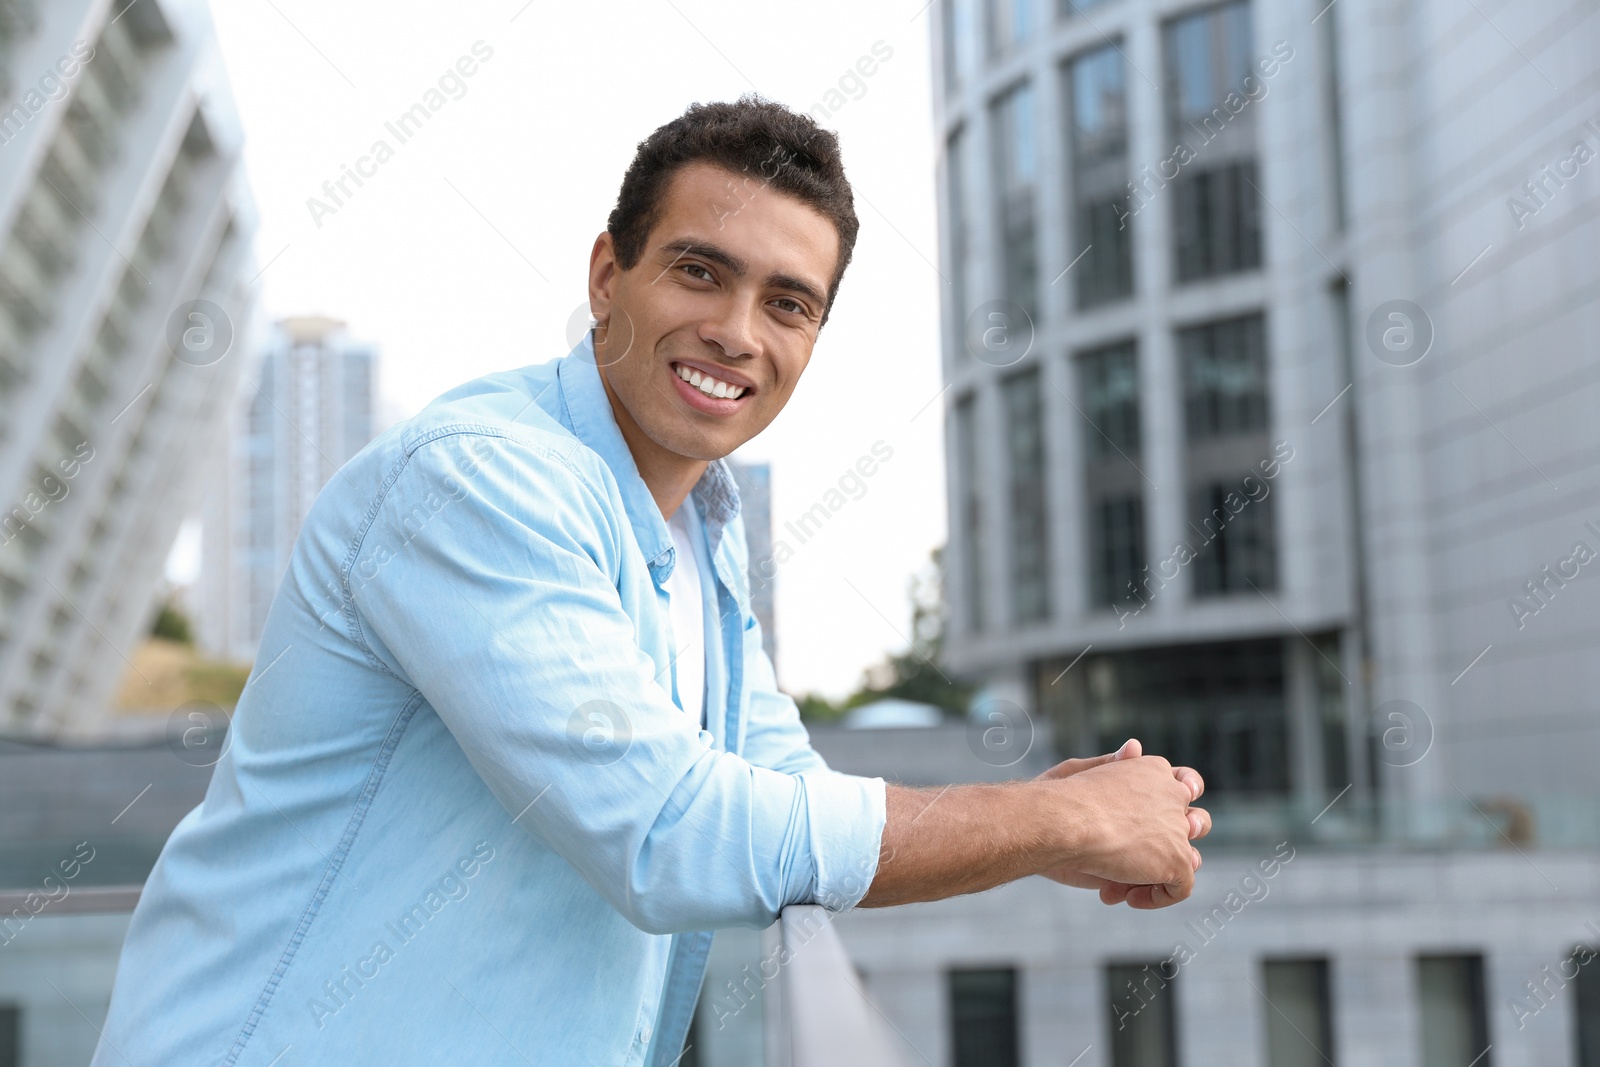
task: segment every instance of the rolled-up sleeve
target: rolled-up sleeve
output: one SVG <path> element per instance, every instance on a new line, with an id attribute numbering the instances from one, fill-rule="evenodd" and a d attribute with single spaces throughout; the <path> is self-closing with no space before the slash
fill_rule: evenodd
<path id="1" fill-rule="evenodd" d="M 663 689 L 618 586 L 628 524 L 616 492 L 559 446 L 484 431 L 439 433 L 414 448 L 375 503 L 347 568 L 351 635 L 374 663 L 422 693 L 516 825 L 556 851 L 629 921 L 652 934 L 770 923 L 790 903 L 818 903 L 837 909 L 855 905 L 871 883 L 882 829 L 883 783 L 816 769 L 787 774 L 717 749 Z"/>

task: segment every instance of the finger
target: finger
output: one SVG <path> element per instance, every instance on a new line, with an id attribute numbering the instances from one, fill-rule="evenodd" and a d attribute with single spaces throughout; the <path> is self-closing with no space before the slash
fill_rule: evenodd
<path id="1" fill-rule="evenodd" d="M 1135 907 L 1158 908 L 1166 907 L 1186 899 L 1192 894 L 1194 883 L 1194 875 L 1192 871 L 1184 877 L 1172 882 L 1150 885 L 1148 894 L 1140 895 L 1138 904 L 1130 901 Z M 1196 851 L 1195 860 L 1198 868 L 1199 855 Z"/>
<path id="2" fill-rule="evenodd" d="M 1041 872 L 1042 876 L 1061 884 L 1076 888 L 1098 890 L 1107 884 L 1107 879 L 1064 868 Z"/>
<path id="3" fill-rule="evenodd" d="M 1204 780 L 1194 769 L 1187 767 L 1175 767 L 1173 770 L 1175 778 L 1189 786 L 1191 794 L 1191 800 L 1198 799 L 1204 792 Z"/>
<path id="4" fill-rule="evenodd" d="M 1172 901 L 1158 900 L 1156 894 L 1164 886 L 1150 885 L 1132 886 L 1127 896 L 1127 902 L 1130 907 L 1140 910 L 1151 910 L 1164 906 Z"/>
<path id="5" fill-rule="evenodd" d="M 1129 906 L 1143 910 L 1153 910 L 1170 906 L 1182 900 L 1187 894 L 1180 895 L 1168 884 L 1158 884 L 1139 888 L 1145 891 L 1129 898 Z"/>
<path id="6" fill-rule="evenodd" d="M 1109 905 L 1114 905 L 1122 903 L 1128 898 L 1129 893 L 1138 887 L 1123 883 L 1109 881 L 1100 887 L 1099 894 L 1102 903 Z"/>
<path id="7" fill-rule="evenodd" d="M 1120 759 L 1129 758 L 1130 750 L 1133 757 L 1139 755 L 1139 742 L 1131 739 L 1116 751 L 1099 756 L 1083 758 L 1074 758 L 1063 761 L 1042 774 L 1041 778 L 1055 779 L 1067 777 L 1085 770 Z"/>
<path id="8" fill-rule="evenodd" d="M 1208 811 L 1204 809 L 1190 807 L 1187 812 L 1187 816 L 1190 828 L 1189 839 L 1200 839 L 1210 832 L 1212 825 L 1212 821 Z"/>

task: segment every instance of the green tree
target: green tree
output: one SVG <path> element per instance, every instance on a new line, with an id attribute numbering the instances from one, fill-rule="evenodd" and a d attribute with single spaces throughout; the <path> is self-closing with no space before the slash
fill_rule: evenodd
<path id="1" fill-rule="evenodd" d="M 164 639 L 192 646 L 194 641 L 190 619 L 168 599 L 161 604 L 152 623 L 150 633 L 152 637 Z"/>

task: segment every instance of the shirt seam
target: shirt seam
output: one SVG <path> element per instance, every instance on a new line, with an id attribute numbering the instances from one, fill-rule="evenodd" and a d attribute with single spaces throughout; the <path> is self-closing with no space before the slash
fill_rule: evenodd
<path id="1" fill-rule="evenodd" d="M 233 1067 L 267 1011 L 275 993 L 331 888 L 333 879 L 340 871 L 352 847 L 396 747 L 423 700 L 421 692 L 414 692 L 400 710 L 376 756 L 361 793 L 357 799 L 342 836 L 308 905 L 224 1063 L 224 1067 Z"/>
<path id="2" fill-rule="evenodd" d="M 451 423 L 431 430 L 404 446 L 404 451 L 375 495 L 358 527 L 339 570 L 339 580 L 350 639 L 360 650 L 371 666 L 395 680 L 409 685 L 408 680 L 400 678 L 373 650 L 365 637 L 349 576 L 364 547 L 365 541 L 395 484 L 420 448 L 451 436 L 471 435 L 500 438 L 520 445 L 542 456 L 558 461 L 589 491 L 599 496 L 578 467 L 570 461 L 570 454 L 528 441 L 494 426 L 476 423 Z"/>

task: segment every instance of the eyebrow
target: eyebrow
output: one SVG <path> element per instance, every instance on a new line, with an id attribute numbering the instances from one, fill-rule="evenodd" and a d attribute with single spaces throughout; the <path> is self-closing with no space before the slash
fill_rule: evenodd
<path id="1" fill-rule="evenodd" d="M 748 273 L 749 265 L 746 261 L 723 248 L 709 242 L 686 237 L 663 243 L 659 251 L 675 253 L 674 264 L 685 255 L 692 254 L 724 267 L 737 277 L 743 277 Z M 767 274 L 765 282 L 768 286 L 802 294 L 821 307 L 827 300 L 815 285 L 797 276 L 779 271 Z"/>

